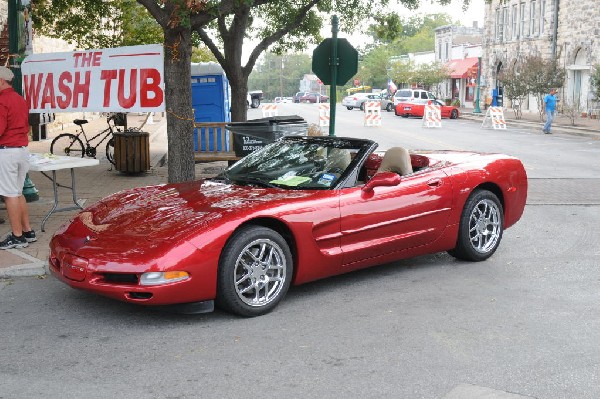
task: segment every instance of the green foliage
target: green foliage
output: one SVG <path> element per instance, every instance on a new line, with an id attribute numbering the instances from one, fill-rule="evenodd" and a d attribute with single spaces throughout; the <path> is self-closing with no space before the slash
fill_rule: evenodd
<path id="1" fill-rule="evenodd" d="M 258 63 L 249 77 L 248 88 L 252 90 L 262 90 L 264 98 L 269 99 L 279 96 L 289 97 L 294 95 L 299 89 L 299 82 L 311 68 L 311 57 L 306 54 L 290 54 L 278 55 L 267 51 Z"/>
<path id="2" fill-rule="evenodd" d="M 145 8 L 133 0 L 91 1 L 73 0 L 31 0 L 33 10 L 32 17 L 37 32 L 42 35 L 63 39 L 74 45 L 75 49 L 108 48 L 129 45 L 159 43 L 163 42 L 162 30 Z"/>
<path id="3" fill-rule="evenodd" d="M 529 89 L 526 82 L 523 78 L 521 68 L 519 68 L 518 64 L 515 64 L 510 67 L 502 71 L 499 77 L 504 88 L 504 96 L 511 101 L 512 107 L 515 113 L 515 118 L 520 119 L 522 114 L 521 107 L 529 93 Z"/>
<path id="4" fill-rule="evenodd" d="M 368 85 L 374 88 L 387 88 L 388 71 L 391 67 L 390 58 L 392 54 L 391 53 L 388 46 L 378 46 L 368 52 L 359 63 L 359 68 L 356 76 L 363 84 Z"/>
<path id="5" fill-rule="evenodd" d="M 541 119 L 544 112 L 543 99 L 550 89 L 562 87 L 564 83 L 565 71 L 563 68 L 559 68 L 555 60 L 545 60 L 538 56 L 530 56 L 525 59 L 521 67 L 521 76 L 527 88 L 528 92 L 535 96 L 540 114 Z"/>
<path id="6" fill-rule="evenodd" d="M 410 85 L 416 85 L 420 87 L 429 88 L 441 82 L 449 77 L 449 72 L 443 64 L 437 63 L 416 65 L 411 61 L 398 60 L 392 64 L 391 72 L 391 76 L 395 83 Z"/>
<path id="7" fill-rule="evenodd" d="M 200 45 L 200 46 L 192 48 L 191 61 L 195 63 L 204 62 L 217 62 L 216 58 L 208 48 L 204 45 Z"/>
<path id="8" fill-rule="evenodd" d="M 600 101 L 600 64 L 598 64 L 594 66 L 591 76 L 591 80 L 593 89 L 593 92 L 596 98 L 596 101 Z"/>

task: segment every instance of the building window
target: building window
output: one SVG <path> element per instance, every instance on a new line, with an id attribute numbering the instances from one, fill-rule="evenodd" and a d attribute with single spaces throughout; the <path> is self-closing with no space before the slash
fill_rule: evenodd
<path id="1" fill-rule="evenodd" d="M 538 32 L 538 27 L 536 22 L 537 20 L 537 15 L 536 0 L 531 0 L 530 7 L 530 30 L 529 32 L 530 36 L 536 36 Z"/>
<path id="2" fill-rule="evenodd" d="M 503 33 L 504 39 L 506 41 L 510 40 L 511 36 L 510 35 L 510 28 L 509 11 L 508 7 L 504 7 L 503 10 L 502 14 L 503 24 L 504 28 L 503 29 L 504 35 Z"/>
<path id="3" fill-rule="evenodd" d="M 495 35 L 494 35 L 497 42 L 500 41 L 501 41 L 501 32 L 500 34 L 501 28 L 501 23 L 500 19 L 501 17 L 500 10 L 498 7 L 495 12 Z"/>
<path id="4" fill-rule="evenodd" d="M 513 4 L 512 7 L 512 38 L 514 39 L 518 39 L 519 37 L 518 22 L 519 24 L 518 16 L 517 11 L 518 13 L 518 8 L 517 4 Z"/>
<path id="5" fill-rule="evenodd" d="M 445 60 L 448 60 L 449 58 L 449 44 L 446 40 L 445 45 Z"/>
<path id="6" fill-rule="evenodd" d="M 441 62 L 442 58 L 442 41 L 440 41 L 442 40 L 438 41 L 438 57 Z"/>
<path id="7" fill-rule="evenodd" d="M 540 34 L 543 34 L 545 30 L 545 22 L 544 24 L 545 19 L 546 5 L 546 0 L 541 0 L 540 5 Z"/>
<path id="8" fill-rule="evenodd" d="M 525 13 L 526 7 L 525 3 L 520 3 L 520 26 L 519 30 L 520 34 L 520 37 L 524 37 L 526 34 L 525 26 L 526 22 L 526 15 Z"/>

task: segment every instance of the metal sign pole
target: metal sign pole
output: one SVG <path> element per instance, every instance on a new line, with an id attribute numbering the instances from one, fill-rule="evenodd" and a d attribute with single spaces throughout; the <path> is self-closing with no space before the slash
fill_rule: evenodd
<path id="1" fill-rule="evenodd" d="M 331 93 L 330 98 L 330 117 L 329 136 L 335 136 L 335 130 L 336 108 L 337 98 L 336 87 L 338 67 L 339 63 L 337 51 L 338 18 L 335 14 L 332 17 L 332 41 L 330 61 L 331 75 L 331 84 L 330 89 Z"/>

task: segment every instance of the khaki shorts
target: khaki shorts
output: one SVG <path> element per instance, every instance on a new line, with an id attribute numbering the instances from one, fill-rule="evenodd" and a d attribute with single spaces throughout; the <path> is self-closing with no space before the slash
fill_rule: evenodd
<path id="1" fill-rule="evenodd" d="M 24 146 L 23 148 L 4 148 L 0 149 L 0 195 L 7 197 L 16 197 L 21 196 L 26 176 L 29 169 L 29 150 Z"/>

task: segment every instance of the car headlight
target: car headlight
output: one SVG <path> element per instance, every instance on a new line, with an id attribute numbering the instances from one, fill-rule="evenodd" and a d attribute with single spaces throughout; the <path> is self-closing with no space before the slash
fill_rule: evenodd
<path id="1" fill-rule="evenodd" d="M 148 272 L 141 275 L 140 282 L 141 285 L 158 285 L 171 283 L 185 280 L 189 278 L 189 274 L 184 271 L 170 271 L 168 272 Z"/>

